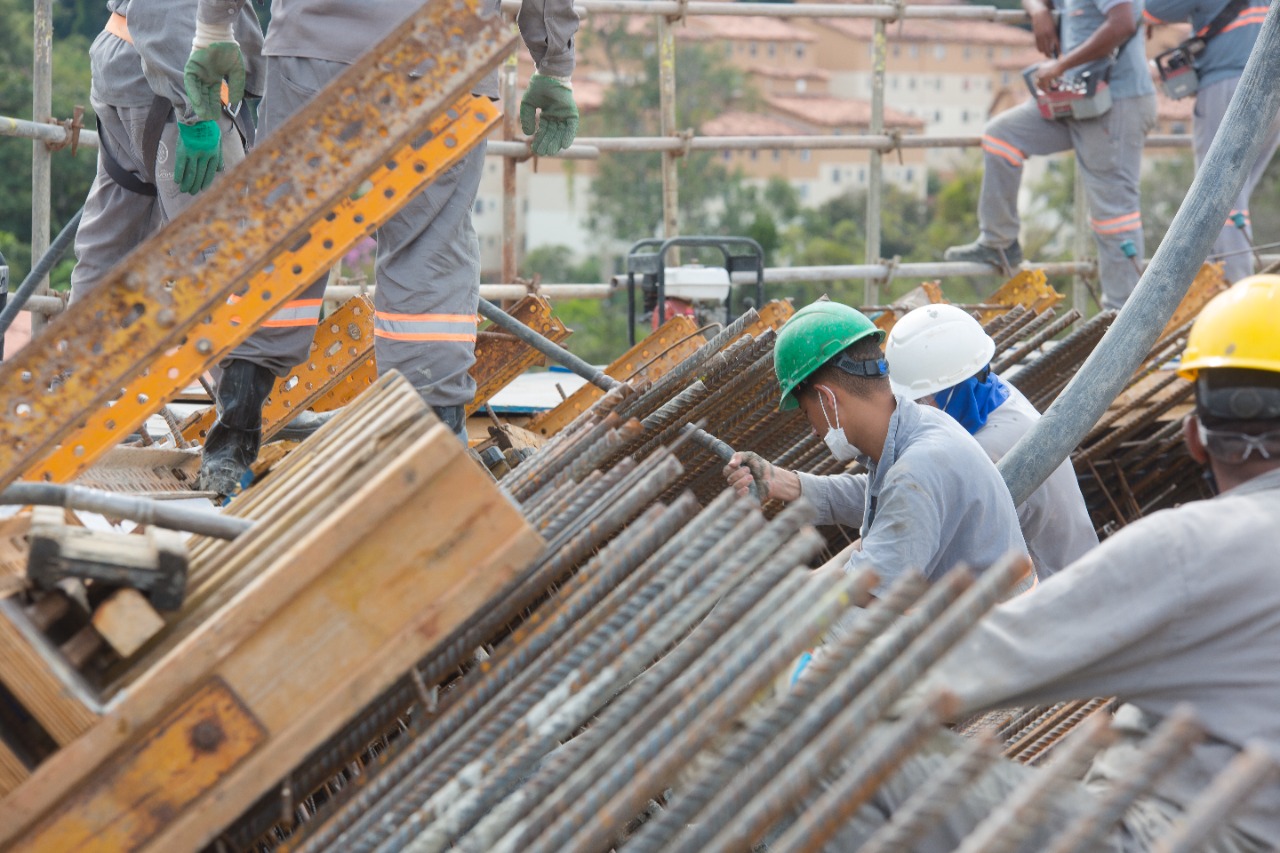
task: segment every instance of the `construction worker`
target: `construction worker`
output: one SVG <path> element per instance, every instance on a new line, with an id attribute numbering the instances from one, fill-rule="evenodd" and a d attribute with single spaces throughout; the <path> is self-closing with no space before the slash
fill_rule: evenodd
<path id="1" fill-rule="evenodd" d="M 1026 552 L 1011 497 L 996 468 L 976 441 L 949 416 L 893 393 L 880 343 L 886 335 L 859 311 L 841 304 L 824 301 L 800 309 L 780 330 L 774 352 L 783 410 L 799 408 L 838 461 L 863 463 L 870 473 L 823 476 L 796 473 L 773 465 L 754 453 L 736 453 L 723 472 L 738 493 L 745 493 L 753 477 L 764 499 L 794 500 L 802 495 L 817 508 L 819 524 L 837 523 L 861 528 L 861 545 L 850 557 L 846 571 L 871 565 L 886 585 L 897 575 L 914 567 L 932 580 L 959 564 L 986 567 L 1011 551 Z"/>
<path id="2" fill-rule="evenodd" d="M 1179 73 L 1172 85 L 1166 83 L 1166 89 L 1173 97 L 1184 97 L 1194 86 L 1193 139 L 1197 169 L 1203 161 L 1222 121 L 1268 10 L 1269 0 L 1148 0 L 1144 15 L 1149 23 L 1191 23 L 1193 36 L 1173 50 L 1179 62 L 1190 64 L 1193 74 Z M 1280 142 L 1280 115 L 1259 123 L 1266 140 L 1257 160 L 1253 164 L 1213 250 L 1221 258 L 1227 279 L 1233 283 L 1254 272 L 1253 235 L 1249 209 L 1250 197 Z M 1192 86 L 1185 85 L 1183 81 L 1194 81 Z"/>
<path id="3" fill-rule="evenodd" d="M 991 370 L 990 362 L 995 350 L 995 343 L 970 314 L 950 304 L 924 306 L 908 312 L 891 328 L 884 348 L 894 394 L 942 409 L 974 437 L 993 462 L 998 462 L 1042 416 L 1020 392 Z M 1038 578 L 1042 580 L 1083 556 L 1099 542 L 1070 460 L 1066 460 L 1018 509 L 1019 522 Z"/>
<path id="4" fill-rule="evenodd" d="M 476 387 L 468 372 L 474 361 L 480 266 L 479 244 L 470 219 L 484 164 L 485 144 L 479 144 L 377 231 L 375 352 L 379 373 L 397 369 L 411 382 L 439 417 L 465 441 L 464 405 L 473 399 Z M 370 47 L 380 42 L 422 5 L 416 0 L 276 0 L 265 46 L 267 80 L 261 115 L 262 133 L 269 134 Z M 319 315 L 325 280 L 321 278 L 281 310 L 223 362 L 218 391 L 218 418 L 207 437 L 200 477 L 201 488 L 228 495 L 236 492 L 258 453 L 262 405 L 276 377 L 283 377 L 307 356 Z M 574 36 L 579 22 L 570 0 L 526 0 L 517 18 L 521 33 L 537 66 L 521 105 L 521 122 L 536 154 L 552 154 L 571 144 L 579 118 L 569 81 L 574 65 Z M 186 69 L 187 88 L 198 114 L 216 110 L 215 92 L 227 81 L 234 102 L 242 64 L 233 23 L 245 0 L 200 0 L 195 35 Z M 496 71 L 478 85 L 476 94 L 498 97 Z"/>
<path id="5" fill-rule="evenodd" d="M 1083 558 L 1041 584 L 1034 593 L 999 605 L 912 690 L 915 698 L 943 685 L 960 699 L 959 716 L 989 708 L 1049 704 L 1065 700 L 1118 696 L 1114 725 L 1120 740 L 1097 756 L 1082 783 L 1057 795 L 1023 849 L 1047 849 L 1068 820 L 1134 770 L 1140 759 L 1135 743 L 1182 703 L 1188 704 L 1207 736 L 1129 808 L 1106 842 L 1090 850 L 1147 851 L 1242 748 L 1256 742 L 1280 759 L 1280 578 L 1275 564 L 1280 545 L 1280 338 L 1277 333 L 1280 275 L 1245 278 L 1205 306 L 1189 334 L 1179 373 L 1195 382 L 1195 409 L 1184 421 L 1184 439 L 1191 457 L 1207 467 L 1219 491 L 1216 497 L 1157 512 L 1121 529 Z M 1014 787 L 1027 782 L 1037 769 L 1005 762 L 996 765 L 955 804 L 944 822 L 913 849 L 922 853 L 952 849 Z M 1273 774 L 1251 792 L 1202 851 L 1272 851 L 1280 837 L 1280 781 Z M 955 739 L 939 732 L 932 751 L 905 763 L 868 806 L 859 811 L 841 839 L 842 849 L 854 849 L 942 764 Z"/>
<path id="6" fill-rule="evenodd" d="M 987 124 L 982 139 L 984 170 L 978 213 L 981 234 L 975 243 L 949 248 L 944 256 L 947 261 L 989 263 L 1008 275 L 1022 262 L 1017 199 L 1026 157 L 1075 149 L 1077 174 L 1084 180 L 1098 252 L 1103 308 L 1120 309 L 1138 281 L 1138 261 L 1145 255 L 1139 199 L 1139 178 L 1144 138 L 1156 122 L 1156 100 L 1145 57 L 1143 40 L 1136 37 L 1142 10 L 1140 0 L 1066 0 L 1061 4 L 1060 23 L 1055 23 L 1051 0 L 1023 0 L 1023 7 L 1031 17 L 1037 49 L 1047 57 L 1030 75 L 1044 97 L 1071 97 L 1065 93 L 1085 79 L 1108 79 L 1106 93 L 1077 101 L 1080 112 L 1101 109 L 1108 94 L 1113 101 L 1109 109 L 1094 118 L 1045 118 L 1035 98 L 998 115 Z"/>
<path id="7" fill-rule="evenodd" d="M 91 46 L 91 104 L 97 118 L 99 149 L 96 176 L 88 194 L 75 241 L 76 264 L 71 279 L 73 300 L 93 289 L 114 266 L 147 237 L 193 202 L 195 194 L 209 186 L 219 168 L 229 168 L 245 157 L 244 139 L 234 126 L 231 114 L 219 105 L 207 119 L 196 116 L 184 93 L 183 68 L 194 29 L 195 0 L 108 0 L 109 23 Z M 247 61 L 246 90 L 255 96 L 262 92 L 265 70 L 261 52 L 263 36 L 252 8 L 245 8 L 236 19 Z M 252 126 L 240 121 L 239 131 L 250 133 Z"/>

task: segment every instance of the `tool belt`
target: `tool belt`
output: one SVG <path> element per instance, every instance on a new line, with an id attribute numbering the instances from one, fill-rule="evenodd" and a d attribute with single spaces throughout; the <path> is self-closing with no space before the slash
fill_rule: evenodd
<path id="1" fill-rule="evenodd" d="M 143 172 L 141 176 L 124 167 L 112 151 L 106 134 L 99 131 L 99 149 L 104 168 L 113 181 L 127 191 L 149 197 L 158 196 L 155 182 L 155 168 L 161 137 L 174 111 L 173 105 L 167 98 L 157 95 L 150 105 L 144 127 L 141 143 L 141 150 L 144 158 Z M 255 138 L 255 129 L 242 108 L 232 113 L 228 107 L 229 93 L 225 81 L 222 90 L 223 110 L 230 116 L 246 147 L 251 147 Z M 132 45 L 133 41 L 128 29 L 126 17 L 117 13 L 112 13 L 104 30 Z"/>
<path id="2" fill-rule="evenodd" d="M 1218 35 L 1248 7 L 1248 0 L 1231 0 L 1215 18 L 1196 35 L 1157 55 L 1154 60 L 1160 79 L 1162 88 L 1168 97 L 1175 100 L 1187 97 L 1198 92 L 1199 81 L 1195 63 L 1198 56 L 1203 53 L 1209 41 Z"/>

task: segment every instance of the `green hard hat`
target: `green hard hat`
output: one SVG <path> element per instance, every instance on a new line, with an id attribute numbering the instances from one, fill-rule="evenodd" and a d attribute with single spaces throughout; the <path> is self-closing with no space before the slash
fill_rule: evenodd
<path id="1" fill-rule="evenodd" d="M 882 342 L 887 334 L 878 328 L 862 313 L 851 307 L 831 301 L 820 301 L 807 306 L 796 312 L 780 329 L 774 351 L 775 370 L 781 391 L 780 410 L 796 409 L 798 405 L 793 393 L 798 386 L 823 365 L 855 342 L 874 334 L 877 342 Z"/>

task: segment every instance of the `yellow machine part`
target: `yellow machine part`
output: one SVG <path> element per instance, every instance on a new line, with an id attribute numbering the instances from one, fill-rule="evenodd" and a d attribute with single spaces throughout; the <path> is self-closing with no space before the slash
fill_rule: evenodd
<path id="1" fill-rule="evenodd" d="M 985 300 L 985 304 L 1010 306 L 1021 305 L 1038 314 L 1059 304 L 1065 297 L 1050 285 L 1043 270 L 1033 269 L 1019 272 Z M 979 312 L 978 321 L 984 325 L 1004 313 L 999 309 L 988 309 Z"/>

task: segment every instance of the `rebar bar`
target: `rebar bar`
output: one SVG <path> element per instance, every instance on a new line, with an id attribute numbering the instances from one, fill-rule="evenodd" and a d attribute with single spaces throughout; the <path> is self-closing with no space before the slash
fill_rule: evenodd
<path id="1" fill-rule="evenodd" d="M 812 582 L 802 571 L 790 606 L 770 612 L 767 623 L 758 630 L 747 632 L 745 624 L 721 639 L 719 645 L 735 644 L 734 655 L 713 671 L 700 673 L 703 677 L 687 700 L 649 729 L 648 734 L 577 800 L 566 814 L 530 846 L 531 853 L 596 850 L 610 835 L 610 829 L 634 815 L 653 792 L 665 786 L 682 758 L 699 750 L 717 730 L 777 675 L 778 671 L 809 645 L 846 608 L 868 578 L 862 573 L 842 576 L 832 587 Z M 680 689 L 680 684 L 694 673 L 688 673 L 673 689 Z"/>
<path id="2" fill-rule="evenodd" d="M 1203 736 L 1203 731 L 1189 705 L 1176 708 L 1141 747 L 1139 756 L 1127 769 L 1125 775 L 1112 783 L 1106 793 L 1098 798 L 1094 806 L 1061 831 L 1047 853 L 1086 853 L 1098 849 L 1107 833 L 1118 823 L 1133 802 L 1152 788 L 1158 780 L 1187 756 L 1192 748 Z"/>
<path id="3" fill-rule="evenodd" d="M 750 845 L 812 789 L 815 779 L 785 763 L 802 751 L 799 747 L 809 741 L 825 712 L 844 711 L 847 701 L 836 708 L 824 708 L 825 701 L 806 713 L 779 739 L 717 796 L 700 815 L 697 824 L 678 837 L 672 850 L 689 852 L 697 850 L 738 850 Z M 985 571 L 973 585 L 967 570 L 955 568 L 937 581 L 934 588 L 945 588 L 948 596 L 968 586 L 958 599 L 880 673 L 869 687 L 856 693 L 851 710 L 858 712 L 850 721 L 861 721 L 856 731 L 864 732 L 920 675 L 940 657 L 1024 576 L 1029 564 L 1022 555 L 1008 557 Z M 838 682 L 824 694 L 824 700 L 844 685 Z M 769 798 L 758 797 L 768 779 Z M 827 750 L 850 748 L 827 743 Z M 835 713 L 826 713 L 825 720 L 830 720 Z"/>
<path id="4" fill-rule="evenodd" d="M 1214 779 L 1207 789 L 1191 803 L 1183 817 L 1152 847 L 1152 853 L 1195 853 L 1234 814 L 1251 800 L 1263 785 L 1275 778 L 1278 768 L 1269 748 L 1261 743 L 1249 743 Z"/>
<path id="5" fill-rule="evenodd" d="M 628 846 L 637 853 L 656 853 L 668 845 L 672 837 L 689 824 L 717 791 L 721 790 L 793 720 L 809 707 L 840 673 L 846 672 L 872 639 L 876 638 L 918 599 L 926 587 L 926 581 L 919 573 L 909 572 L 893 584 L 885 598 L 876 601 L 851 630 L 839 639 L 827 654 L 815 655 L 805 670 L 805 678 L 793 680 L 790 689 L 767 716 L 749 727 L 728 746 L 722 758 L 686 790 L 681 791 L 671 804 L 633 838 Z M 955 598 L 942 589 L 921 603 L 921 614 L 914 619 L 922 631 L 925 621 L 937 615 Z M 900 650 L 915 633 L 904 628 L 895 644 Z M 859 687 L 855 682 L 845 692 L 852 695 Z M 826 700 L 834 706 L 840 699 Z"/>
<path id="6" fill-rule="evenodd" d="M 963 750 L 955 754 L 937 773 L 932 776 L 895 811 L 888 822 L 867 839 L 859 849 L 859 853 L 900 853 L 911 850 L 920 837 L 939 823 L 971 785 L 999 758 L 999 742 L 991 732 L 983 732 L 969 739 Z"/>
<path id="7" fill-rule="evenodd" d="M 1079 311 L 1071 309 L 1067 313 L 1033 335 L 1015 349 L 1005 354 L 992 366 L 992 370 L 998 374 L 1005 370 L 1009 367 L 1020 362 L 1043 345 L 1080 319 L 1081 315 Z"/>
<path id="8" fill-rule="evenodd" d="M 1108 721 L 1099 716 L 1093 716 L 1074 732 L 1063 748 L 1046 767 L 1034 772 L 1027 783 L 1015 789 L 1008 799 L 977 826 L 957 849 L 957 853 L 1015 853 L 1038 827 L 1044 811 L 1061 791 L 1076 783 L 1098 750 L 1114 737 Z"/>
<path id="9" fill-rule="evenodd" d="M 846 772 L 840 774 L 823 793 L 770 848 L 781 853 L 814 853 L 821 850 L 874 794 L 883 783 L 917 747 L 936 731 L 941 721 L 954 714 L 960 703 L 952 694 L 938 689 L 904 721 L 876 739 L 865 752 L 861 753 Z"/>

